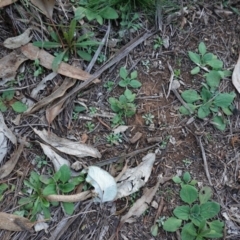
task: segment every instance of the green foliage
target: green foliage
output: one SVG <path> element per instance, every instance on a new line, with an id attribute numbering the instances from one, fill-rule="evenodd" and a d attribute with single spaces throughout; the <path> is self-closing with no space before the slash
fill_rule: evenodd
<path id="1" fill-rule="evenodd" d="M 104 83 L 104 87 L 108 89 L 107 90 L 109 93 L 113 88 L 115 83 L 112 81 L 106 81 L 108 82 Z"/>
<path id="2" fill-rule="evenodd" d="M 44 70 L 40 64 L 40 62 L 37 58 L 34 62 L 34 77 L 38 77 L 40 75 L 44 72 Z"/>
<path id="3" fill-rule="evenodd" d="M 206 78 L 206 84 L 203 82 L 202 87 L 199 94 L 196 90 L 191 89 L 183 91 L 181 95 L 189 107 L 192 111 L 198 118 L 203 119 L 212 116 L 212 120 L 211 123 L 218 129 L 224 131 L 227 125 L 227 122 L 224 116 L 232 115 L 232 104 L 236 95 L 234 92 L 228 93 L 221 93 L 217 91 L 221 79 L 232 74 L 228 71 L 222 70 L 223 65 L 222 61 L 218 60 L 214 54 L 207 52 L 205 44 L 201 42 L 198 47 L 199 54 L 190 51 L 188 54 L 191 60 L 199 66 L 192 69 L 191 73 L 195 74 L 200 72 L 200 67 L 203 68 L 208 67 L 212 68 L 209 72 L 204 75 Z M 190 111 L 184 106 L 180 106 L 179 111 L 184 115 L 191 115 Z"/>
<path id="4" fill-rule="evenodd" d="M 163 45 L 163 41 L 161 37 L 157 36 L 157 37 L 154 41 L 153 49 L 155 50 L 159 48 Z"/>
<path id="5" fill-rule="evenodd" d="M 27 106 L 23 103 L 19 101 L 13 101 L 14 95 L 15 95 L 15 91 L 13 90 L 6 90 L 5 93 L 4 91 L 0 97 L 0 111 L 3 112 L 7 111 L 7 107 L 10 106 L 11 106 L 13 110 L 17 113 L 21 113 L 27 110 Z"/>
<path id="6" fill-rule="evenodd" d="M 80 105 L 75 105 L 73 109 L 72 118 L 73 120 L 77 120 L 79 116 L 79 113 L 86 111 L 86 108 L 84 106 Z"/>
<path id="7" fill-rule="evenodd" d="M 33 42 L 34 47 L 35 46 L 40 47 L 48 49 L 58 49 L 62 48 L 62 50 L 58 50 L 58 51 L 52 63 L 52 70 L 57 71 L 60 63 L 67 57 L 67 59 L 70 54 L 76 53 L 81 58 L 86 61 L 91 61 L 92 57 L 88 52 L 88 47 L 99 45 L 99 42 L 94 41 L 90 40 L 94 35 L 94 33 L 90 32 L 89 32 L 78 37 L 77 36 L 77 20 L 73 19 L 70 23 L 69 27 L 65 27 L 61 26 L 59 31 L 57 32 L 54 31 L 50 29 L 50 35 L 53 41 L 43 41 Z"/>
<path id="8" fill-rule="evenodd" d="M 95 107 L 89 107 L 89 114 L 92 115 L 96 114 L 97 112 L 97 108 Z"/>
<path id="9" fill-rule="evenodd" d="M 187 172 L 185 172 L 182 179 L 177 176 L 173 177 L 173 181 L 181 185 L 180 196 L 181 200 L 188 205 L 177 206 L 173 211 L 174 217 L 170 217 L 164 222 L 163 227 L 164 230 L 170 232 L 174 232 L 179 229 L 181 229 L 181 239 L 188 239 L 197 240 L 211 238 L 222 238 L 223 232 L 224 223 L 218 220 L 209 221 L 213 218 L 220 212 L 220 205 L 216 202 L 210 200 L 212 196 L 212 191 L 210 187 L 203 187 L 199 192 L 195 186 L 196 182 L 195 180 L 191 180 L 191 175 Z"/>
<path id="10" fill-rule="evenodd" d="M 141 83 L 137 80 L 137 71 L 135 71 L 131 72 L 130 76 L 127 75 L 129 75 L 127 71 L 124 67 L 121 67 L 120 70 L 120 75 L 121 79 L 119 83 L 119 86 L 122 87 L 128 87 L 137 88 L 141 87 Z"/>
<path id="11" fill-rule="evenodd" d="M 85 123 L 87 124 L 85 125 L 89 132 L 93 131 L 93 130 L 95 126 L 95 124 L 89 121 L 90 122 Z"/>
<path id="12" fill-rule="evenodd" d="M 115 144 L 116 145 L 120 142 L 121 144 L 122 140 L 122 137 L 120 133 L 117 134 L 111 133 L 110 134 L 106 136 L 106 138 L 107 142 L 111 145 Z"/>
<path id="13" fill-rule="evenodd" d="M 77 177 L 72 178 L 71 175 L 70 169 L 67 165 L 63 165 L 52 177 L 44 175 L 40 175 L 36 172 L 31 172 L 29 180 L 24 180 L 25 187 L 22 191 L 25 196 L 21 198 L 18 202 L 24 212 L 24 216 L 31 216 L 30 219 L 31 221 L 35 221 L 37 213 L 43 213 L 45 218 L 49 219 L 51 215 L 50 212 L 50 207 L 59 205 L 55 202 L 49 202 L 46 197 L 47 196 L 53 194 L 64 194 L 72 192 L 76 186 L 85 181 L 84 174 Z M 74 205 L 73 203 L 64 203 L 62 205 L 65 212 L 70 215 L 73 213 Z"/>
<path id="14" fill-rule="evenodd" d="M 142 116 L 143 118 L 144 120 L 145 118 L 145 124 L 148 125 L 152 124 L 153 123 L 154 115 L 150 113 L 147 113 Z"/>
<path id="15" fill-rule="evenodd" d="M 36 164 L 37 168 L 41 168 L 46 165 L 47 165 L 47 161 L 45 156 L 44 155 L 42 156 L 36 156 L 36 158 L 34 159 L 37 165 Z"/>
<path id="16" fill-rule="evenodd" d="M 3 196 L 4 192 L 8 189 L 8 185 L 6 183 L 2 183 L 1 185 L 0 183 L 0 203 L 3 199 Z"/>

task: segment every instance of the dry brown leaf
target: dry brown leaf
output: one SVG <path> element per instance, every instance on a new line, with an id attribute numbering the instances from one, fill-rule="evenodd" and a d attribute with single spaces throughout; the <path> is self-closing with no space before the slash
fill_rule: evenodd
<path id="1" fill-rule="evenodd" d="M 66 92 L 68 88 L 72 87 L 75 83 L 76 80 L 74 79 L 65 79 L 62 84 L 58 89 L 48 96 L 44 98 L 29 108 L 28 107 L 27 111 L 23 113 L 26 114 L 30 114 L 49 104 L 56 99 L 57 99 L 63 96 L 65 92 Z"/>
<path id="2" fill-rule="evenodd" d="M 238 93 L 240 93 L 240 54 L 239 52 L 239 57 L 235 66 L 234 69 L 232 76 L 232 82 L 236 89 L 237 89 Z"/>
<path id="3" fill-rule="evenodd" d="M 41 131 L 34 128 L 34 132 L 43 140 L 47 143 L 61 152 L 65 153 L 66 154 L 73 155 L 79 157 L 83 157 L 90 156 L 96 158 L 100 158 L 101 156 L 100 152 L 95 148 L 89 145 L 78 143 L 80 142 L 75 142 L 68 139 L 61 138 L 56 135 L 55 134 L 44 129 Z"/>
<path id="4" fill-rule="evenodd" d="M 13 37 L 6 39 L 3 43 L 4 47 L 8 48 L 9 49 L 15 49 L 20 47 L 30 42 L 32 38 L 32 36 L 30 36 L 31 32 L 31 28 L 27 28 L 29 29 L 25 30 L 22 34 L 15 37 Z"/>
<path id="5" fill-rule="evenodd" d="M 25 142 L 25 138 L 21 143 L 16 151 L 12 154 L 11 159 L 4 164 L 0 169 L 0 179 L 1 179 L 7 176 L 11 173 L 15 166 L 18 161 L 19 158 L 23 150 Z"/>
<path id="6" fill-rule="evenodd" d="M 42 12 L 45 15 L 50 18 L 52 18 L 54 6 L 55 4 L 55 0 L 31 0 L 32 4 L 33 4 L 39 8 Z"/>
<path id="7" fill-rule="evenodd" d="M 0 0 L 0 8 L 10 5 L 19 0 Z"/>
<path id="8" fill-rule="evenodd" d="M 40 59 L 39 60 L 41 65 L 46 68 L 48 69 L 52 69 L 52 63 L 54 59 L 54 56 L 53 56 L 47 52 L 36 47 L 30 43 L 26 45 L 21 47 L 21 50 L 24 55 L 28 58 L 32 60 Z M 62 62 L 59 66 L 57 73 L 58 71 L 58 73 L 68 77 L 80 80 L 86 80 L 93 76 L 91 76 L 91 75 L 79 68 L 75 67 L 72 66 L 66 63 Z M 94 83 L 96 83 L 101 81 L 99 79 L 95 79 Z"/>
<path id="9" fill-rule="evenodd" d="M 12 231 L 31 231 L 31 229 L 34 225 L 35 223 L 32 222 L 26 218 L 19 216 L 2 212 L 0 212 L 0 229 Z"/>
<path id="10" fill-rule="evenodd" d="M 16 74 L 16 72 L 19 67 L 24 61 L 28 60 L 29 59 L 22 54 L 23 53 L 19 53 L 16 51 L 14 51 L 12 52 L 1 59 L 0 60 L 0 78 L 3 78 L 3 83 L 0 82 L 0 85 L 2 85 L 8 80 L 14 79 Z"/>

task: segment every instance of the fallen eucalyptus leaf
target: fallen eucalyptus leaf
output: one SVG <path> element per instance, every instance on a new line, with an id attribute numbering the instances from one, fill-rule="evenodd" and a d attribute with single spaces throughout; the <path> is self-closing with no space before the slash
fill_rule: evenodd
<path id="1" fill-rule="evenodd" d="M 29 28 L 22 33 L 22 34 L 15 37 L 13 37 L 6 39 L 3 43 L 4 47 L 8 48 L 9 49 L 15 49 L 20 47 L 30 42 L 32 38 L 32 36 L 30 36 L 31 32 L 31 29 Z"/>
<path id="2" fill-rule="evenodd" d="M 143 187 L 148 180 L 156 157 L 155 153 L 148 153 L 142 160 L 144 161 L 136 167 L 134 168 L 127 169 L 126 171 L 117 182 L 117 186 L 118 190 L 117 195 L 115 199 L 118 199 L 131 194 L 137 191 L 142 187 Z"/>
<path id="3" fill-rule="evenodd" d="M 19 216 L 2 212 L 0 212 L 0 229 L 12 231 L 31 231 L 31 229 L 35 223 L 32 222 L 26 218 Z"/>
<path id="4" fill-rule="evenodd" d="M 240 93 L 240 55 L 239 53 L 239 57 L 233 71 L 232 78 L 232 82 L 236 89 L 237 89 L 238 93 Z"/>
<path id="5" fill-rule="evenodd" d="M 90 166 L 88 169 L 88 174 L 86 178 L 86 181 L 91 184 L 94 188 L 96 193 L 97 193 L 97 197 L 93 200 L 96 202 L 104 202 L 113 201 L 116 196 L 117 192 L 117 188 L 116 183 L 113 177 L 106 171 L 96 166 Z"/>
<path id="6" fill-rule="evenodd" d="M 71 155 L 79 157 L 83 157 L 90 156 L 96 158 L 100 158 L 101 156 L 100 152 L 95 148 L 89 145 L 78 143 L 80 142 L 75 142 L 68 139 L 61 138 L 56 135 L 55 134 L 44 129 L 41 131 L 34 128 L 34 132 L 43 140 L 47 143 L 55 148 L 61 152 Z"/>
<path id="7" fill-rule="evenodd" d="M 32 4 L 33 4 L 39 8 L 42 12 L 45 15 L 50 18 L 52 18 L 54 6 L 55 4 L 55 0 L 31 0 Z"/>

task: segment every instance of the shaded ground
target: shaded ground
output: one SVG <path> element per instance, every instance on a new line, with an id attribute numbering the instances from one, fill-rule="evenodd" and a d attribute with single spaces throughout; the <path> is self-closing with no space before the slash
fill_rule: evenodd
<path id="1" fill-rule="evenodd" d="M 68 103 L 67 108 L 56 119 L 52 125 L 53 131 L 62 137 L 80 140 L 86 133 L 88 137 L 87 143 L 94 145 L 102 154 L 102 160 L 118 156 L 124 152 L 128 153 L 158 143 L 159 152 L 153 168 L 151 176 L 145 187 L 151 187 L 156 184 L 158 175 L 171 176 L 175 175 L 180 171 L 189 171 L 194 178 L 204 185 L 209 185 L 204 168 L 202 152 L 199 141 L 200 137 L 207 161 L 214 192 L 214 199 L 221 204 L 222 210 L 218 218 L 224 220 L 222 213 L 227 212 L 231 217 L 233 226 L 226 225 L 224 239 L 239 239 L 239 156 L 239 95 L 235 99 L 234 104 L 236 108 L 235 114 L 228 118 L 229 124 L 224 132 L 215 129 L 210 123 L 209 119 L 203 121 L 196 118 L 189 121 L 190 117 L 180 116 L 178 108 L 182 105 L 173 93 L 166 98 L 169 86 L 170 73 L 169 64 L 175 71 L 180 69 L 180 74 L 176 78 L 182 82 L 179 92 L 191 88 L 199 90 L 203 80 L 201 75 L 191 76 L 190 71 L 193 66 L 187 55 L 188 50 L 195 51 L 201 41 L 205 42 L 208 50 L 218 56 L 224 63 L 224 69 L 233 69 L 238 57 L 240 33 L 239 23 L 240 17 L 235 13 L 221 12 L 216 13 L 219 1 L 211 3 L 201 3 L 192 5 L 184 3 L 190 11 L 168 24 L 165 16 L 162 30 L 129 53 L 128 57 L 114 66 L 114 69 L 107 70 L 100 76 L 101 84 L 92 85 L 83 91 L 78 99 L 83 102 L 89 107 L 96 107 L 98 111 L 111 111 L 108 102 L 108 96 L 119 96 L 121 89 L 117 86 L 118 80 L 118 69 L 125 65 L 129 70 L 133 65 L 138 72 L 138 79 L 143 85 L 137 93 L 137 112 L 132 118 L 126 119 L 126 124 L 131 127 L 124 133 L 123 144 L 110 146 L 106 141 L 106 135 L 112 132 L 105 126 L 111 126 L 110 119 L 101 117 L 93 117 L 92 121 L 96 127 L 89 133 L 84 119 L 71 120 L 73 106 L 72 102 Z M 15 233 L 4 231 L 0 232 L 1 239 L 60 239 L 53 235 L 57 227 L 63 230 L 59 234 L 61 239 L 108 239 L 117 229 L 120 217 L 128 211 L 130 205 L 142 195 L 141 191 L 135 195 L 123 200 L 101 205 L 87 202 L 78 205 L 75 212 L 77 215 L 69 219 L 68 224 L 64 227 L 58 223 L 63 219 L 63 214 L 60 209 L 53 210 L 53 219 L 50 223 L 49 232 L 29 233 L 30 232 Z M 34 167 L 31 161 L 38 155 L 42 155 L 40 147 L 36 143 L 36 138 L 30 126 L 38 125 L 47 126 L 43 111 L 28 117 L 22 117 L 18 127 L 11 122 L 16 117 L 13 112 L 7 111 L 4 115 L 6 124 L 18 135 L 28 135 L 29 140 L 32 144 L 32 149 L 26 149 L 9 178 L 1 181 L 16 185 L 18 191 L 6 193 L 4 199 L 1 203 L 1 211 L 11 212 L 17 207 L 18 193 L 22 186 L 23 180 Z M 118 232 L 118 239 L 179 239 L 175 233 L 167 233 L 160 228 L 157 238 L 151 236 L 150 229 L 153 224 L 159 204 L 163 200 L 163 208 L 159 216 L 171 216 L 173 210 L 179 202 L 178 187 L 171 180 L 160 186 L 154 199 L 157 204 L 155 208 L 151 206 L 145 214 L 136 219 L 135 223 L 125 224 Z M 8 27 L 11 22 L 8 18 L 0 17 L 0 28 L 3 33 L 0 37 L 1 41 L 15 34 L 13 29 Z M 27 80 L 21 82 L 22 87 L 40 81 L 42 76 L 32 79 L 31 73 L 25 70 L 33 67 L 29 61 L 25 66 L 24 74 Z M 153 47 L 155 36 L 169 37 L 169 48 L 161 47 L 154 52 Z M 47 96 L 64 79 L 58 75 L 43 94 Z M 230 78 L 222 80 L 220 88 L 227 92 L 234 91 Z M 142 116 L 148 112 L 154 115 L 154 125 L 152 129 L 147 126 Z M 107 92 L 103 85 L 110 79 L 115 79 L 115 87 L 111 92 Z M 131 158 L 131 164 L 138 164 L 147 151 Z M 139 131 L 143 136 L 135 143 L 128 141 Z M 87 166 L 97 162 L 93 159 L 87 158 L 82 160 Z M 4 56 L 9 52 L 0 45 L 0 57 Z M 114 172 L 117 165 L 105 167 L 107 171 Z M 29 96 L 29 89 L 24 89 L 22 94 Z M 148 143 L 152 137 L 160 137 L 155 141 Z M 231 4 L 236 8 L 240 9 L 240 4 Z M 17 171 L 23 173 L 22 177 L 17 175 Z M 46 167 L 38 170 L 42 172 L 46 171 Z M 150 61 L 147 67 L 142 63 Z M 9 146 L 9 154 L 14 149 Z M 115 210 L 121 212 L 114 216 Z M 128 207 L 124 208 L 128 199 Z M 77 160 L 72 157 L 71 162 Z"/>

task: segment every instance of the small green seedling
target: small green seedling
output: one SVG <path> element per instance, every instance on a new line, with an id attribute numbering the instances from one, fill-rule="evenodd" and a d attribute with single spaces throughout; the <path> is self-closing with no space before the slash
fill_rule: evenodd
<path id="1" fill-rule="evenodd" d="M 97 112 L 97 108 L 95 107 L 89 107 L 89 114 L 92 115 L 96 114 Z"/>
<path id="2" fill-rule="evenodd" d="M 155 223 L 151 228 L 151 232 L 152 236 L 156 237 L 158 234 L 159 227 L 162 227 L 164 224 L 166 218 L 165 216 L 161 216 L 163 217 L 159 217 L 156 221 Z"/>
<path id="3" fill-rule="evenodd" d="M 85 125 L 89 132 L 93 131 L 93 130 L 95 126 L 95 124 L 91 122 L 87 122 L 86 125 Z"/>
<path id="4" fill-rule="evenodd" d="M 2 183 L 1 185 L 0 183 L 0 203 L 2 201 L 4 196 L 4 192 L 8 189 L 8 185 L 6 183 Z"/>
<path id="5" fill-rule="evenodd" d="M 174 76 L 177 78 L 179 78 L 181 74 L 181 70 L 179 69 L 174 69 Z"/>
<path id="6" fill-rule="evenodd" d="M 182 161 L 187 168 L 192 164 L 192 161 L 190 159 L 186 158 L 187 159 L 183 159 Z"/>
<path id="7" fill-rule="evenodd" d="M 212 238 L 218 239 L 223 237 L 223 232 L 224 222 L 217 220 L 212 220 L 220 211 L 220 206 L 217 202 L 210 200 L 212 196 L 212 191 L 210 187 L 203 187 L 200 191 L 195 187 L 196 181 L 191 179 L 190 173 L 185 172 L 182 179 L 177 176 L 173 177 L 174 182 L 181 185 L 180 196 L 181 200 L 186 204 L 176 207 L 173 212 L 174 216 L 169 218 L 164 222 L 163 227 L 164 230 L 170 232 L 174 232 L 179 229 L 181 233 L 181 239 L 196 240 L 202 240 Z"/>
<path id="8" fill-rule="evenodd" d="M 57 53 L 52 63 L 52 68 L 56 73 L 57 71 L 60 63 L 71 54 L 77 53 L 79 57 L 86 61 L 91 61 L 92 57 L 88 52 L 87 50 L 89 46 L 95 46 L 101 44 L 98 42 L 90 40 L 94 35 L 94 33 L 90 32 L 77 37 L 77 20 L 73 19 L 70 24 L 70 26 L 66 28 L 62 27 L 61 26 L 60 31 L 56 32 L 50 29 L 50 35 L 53 40 L 54 41 L 39 41 L 33 42 L 34 47 L 35 46 L 40 47 L 48 49 L 58 49 Z"/>
<path id="9" fill-rule="evenodd" d="M 23 103 L 19 101 L 14 101 L 13 98 L 14 100 L 15 91 L 13 90 L 6 90 L 5 93 L 4 91 L 0 97 L 0 111 L 3 112 L 7 111 L 7 106 L 9 106 L 10 105 L 15 112 L 20 113 L 21 113 L 27 110 L 27 106 Z"/>
<path id="10" fill-rule="evenodd" d="M 43 73 L 44 71 L 41 65 L 40 64 L 39 58 L 38 60 L 37 58 L 34 62 L 34 77 L 37 77 Z"/>
<path id="11" fill-rule="evenodd" d="M 106 136 L 106 138 L 107 142 L 111 145 L 115 145 L 113 144 L 117 145 L 117 144 L 122 142 L 122 137 L 120 133 L 118 134 L 110 133 L 110 134 Z"/>
<path id="12" fill-rule="evenodd" d="M 143 60 L 141 61 L 142 65 L 146 67 L 147 72 L 149 72 L 150 65 L 150 61 L 148 60 Z"/>
<path id="13" fill-rule="evenodd" d="M 161 37 L 157 36 L 158 37 L 154 40 L 154 44 L 153 49 L 155 50 L 159 48 L 163 45 L 163 41 Z"/>
<path id="14" fill-rule="evenodd" d="M 147 113 L 142 116 L 143 118 L 144 120 L 145 118 L 145 124 L 148 125 L 152 124 L 153 123 L 154 115 L 150 113 Z"/>
<path id="15" fill-rule="evenodd" d="M 108 89 L 107 90 L 108 92 L 112 91 L 113 88 L 115 84 L 113 81 L 106 81 L 108 82 L 104 83 L 104 87 Z"/>
<path id="16" fill-rule="evenodd" d="M 79 113 L 86 111 L 86 108 L 84 106 L 80 105 L 76 105 L 76 107 L 75 105 L 73 109 L 72 118 L 73 120 L 77 120 L 79 116 Z"/>
<path id="17" fill-rule="evenodd" d="M 41 168 L 46 165 L 47 165 L 48 161 L 47 163 L 46 156 L 42 155 L 44 156 L 36 156 L 35 161 L 37 165 L 36 166 L 37 168 Z"/>
<path id="18" fill-rule="evenodd" d="M 77 177 L 71 178 L 71 174 L 70 169 L 67 165 L 63 165 L 51 178 L 45 175 L 40 175 L 35 172 L 31 172 L 29 179 L 24 181 L 25 188 L 21 191 L 27 197 L 23 197 L 17 202 L 25 212 L 26 216 L 31 216 L 30 220 L 35 222 L 37 213 L 43 213 L 45 218 L 48 219 L 50 218 L 50 206 L 58 206 L 58 202 L 51 202 L 47 200 L 46 196 L 53 194 L 64 194 L 72 192 L 76 186 L 85 181 L 85 176 L 81 175 Z M 74 210 L 74 204 L 70 202 L 62 202 L 63 209 L 67 214 L 71 215 Z"/>
<path id="19" fill-rule="evenodd" d="M 127 70 L 125 69 L 127 68 L 121 67 L 120 70 L 120 75 L 121 79 L 119 83 L 119 86 L 123 87 L 127 87 L 129 86 L 133 88 L 137 88 L 141 87 L 141 83 L 137 80 L 137 71 L 135 71 L 131 72 L 130 77 L 127 76 L 129 75 Z"/>

